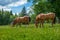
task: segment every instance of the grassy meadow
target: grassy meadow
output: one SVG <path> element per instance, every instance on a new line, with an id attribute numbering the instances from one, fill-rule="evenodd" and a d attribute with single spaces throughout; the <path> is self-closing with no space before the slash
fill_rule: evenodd
<path id="1" fill-rule="evenodd" d="M 38 27 L 40 28 L 37 28 L 33 25 L 35 24 L 30 24 L 29 26 L 23 25 L 20 27 L 21 26 L 15 27 L 11 27 L 10 25 L 6 25 L 0 26 L 0 40 L 60 40 L 60 24 L 55 24 L 54 27 L 50 27 L 52 26 L 49 24 L 44 24 L 44 27 L 42 28 Z"/>

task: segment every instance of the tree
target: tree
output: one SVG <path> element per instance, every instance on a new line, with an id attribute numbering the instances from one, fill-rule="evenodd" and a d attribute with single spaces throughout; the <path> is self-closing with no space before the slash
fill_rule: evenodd
<path id="1" fill-rule="evenodd" d="M 1 10 L 0 11 L 0 25 L 3 25 L 10 24 L 11 21 L 10 18 L 11 20 L 10 16 L 10 12 L 8 11 L 4 11 L 3 9 Z"/>
<path id="2" fill-rule="evenodd" d="M 58 16 L 59 22 L 60 24 L 60 0 L 56 0 L 54 6 L 55 4 L 56 14 L 57 18 Z"/>
<path id="3" fill-rule="evenodd" d="M 20 14 L 19 15 L 19 16 L 23 16 L 27 15 L 26 12 L 25 6 L 24 6 Z"/>
<path id="4" fill-rule="evenodd" d="M 13 15 L 12 10 L 10 11 L 10 15 Z"/>
<path id="5" fill-rule="evenodd" d="M 35 14 L 37 15 L 43 12 L 44 13 L 56 11 L 55 10 L 54 8 L 48 0 L 33 0 L 33 9 Z"/>

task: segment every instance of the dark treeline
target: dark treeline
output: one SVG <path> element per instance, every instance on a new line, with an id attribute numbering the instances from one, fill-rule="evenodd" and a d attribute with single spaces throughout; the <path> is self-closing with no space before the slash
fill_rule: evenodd
<path id="1" fill-rule="evenodd" d="M 4 11 L 3 9 L 1 10 L 0 11 L 0 25 L 3 25 L 10 24 L 11 20 L 12 22 L 13 17 L 11 16 L 13 16 L 12 11 Z"/>

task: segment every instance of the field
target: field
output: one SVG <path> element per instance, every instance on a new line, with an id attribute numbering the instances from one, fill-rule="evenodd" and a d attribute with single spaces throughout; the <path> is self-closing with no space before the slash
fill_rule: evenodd
<path id="1" fill-rule="evenodd" d="M 11 27 L 8 25 L 6 25 L 0 26 L 0 40 L 60 40 L 60 24 L 55 24 L 54 27 L 50 27 L 52 26 L 49 24 L 45 24 L 45 27 L 44 28 L 40 28 L 39 26 L 39 28 L 35 28 L 34 25 L 35 24 L 30 24 L 29 27 L 26 27 L 26 25 L 22 25 L 21 27 L 17 26 L 19 27 Z"/>

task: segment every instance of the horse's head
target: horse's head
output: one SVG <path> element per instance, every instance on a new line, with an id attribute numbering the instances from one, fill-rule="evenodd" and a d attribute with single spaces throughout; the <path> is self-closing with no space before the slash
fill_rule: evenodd
<path id="1" fill-rule="evenodd" d="M 13 23 L 12 21 L 10 25 L 13 27 L 14 24 Z"/>
<path id="2" fill-rule="evenodd" d="M 39 17 L 40 14 L 36 16 L 35 22 L 35 26 L 38 27 Z"/>
<path id="3" fill-rule="evenodd" d="M 14 26 L 17 22 L 17 18 L 16 18 L 11 22 L 11 26 Z"/>

